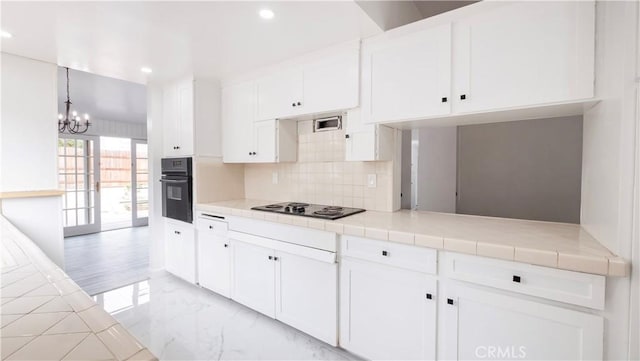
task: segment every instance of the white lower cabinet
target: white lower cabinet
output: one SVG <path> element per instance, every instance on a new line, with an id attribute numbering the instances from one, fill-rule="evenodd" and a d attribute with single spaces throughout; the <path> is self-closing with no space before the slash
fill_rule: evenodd
<path id="1" fill-rule="evenodd" d="M 442 287 L 440 293 L 440 302 L 439 359 L 458 360 L 489 359 L 562 360 L 582 360 L 603 359 L 603 318 L 599 316 L 531 301 L 520 298 L 483 290 L 470 286 L 451 282 Z"/>
<path id="2" fill-rule="evenodd" d="M 436 339 L 437 281 L 431 276 L 421 273 L 382 265 L 371 262 L 343 258 L 341 262 L 340 277 L 340 343 L 342 347 L 354 353 L 369 359 L 436 359 Z"/>
<path id="3" fill-rule="evenodd" d="M 165 266 L 167 271 L 191 283 L 196 284 L 196 256 L 195 233 L 193 225 L 183 222 L 165 219 Z"/>
<path id="4" fill-rule="evenodd" d="M 275 318 L 332 345 L 337 345 L 337 263 L 314 258 L 313 253 L 326 252 L 305 247 L 286 244 L 287 248 L 306 248 L 304 256 L 237 240 L 232 237 L 231 242 L 233 256 L 232 275 L 233 282 L 232 291 L 232 299 L 270 317 Z M 261 238 L 268 244 L 284 243 L 270 239 Z M 260 242 L 261 237 L 249 236 L 255 242 Z"/>
<path id="5" fill-rule="evenodd" d="M 320 261 L 288 253 L 276 251 L 276 319 L 288 324 L 334 346 L 337 344 L 337 264 Z"/>
<path id="6" fill-rule="evenodd" d="M 206 288 L 226 297 L 230 297 L 231 257 L 231 253 L 230 246 L 227 234 L 227 226 L 226 222 L 213 220 L 201 215 L 197 220 L 198 224 L 197 228 L 198 260 L 198 282 L 202 287 Z"/>
<path id="7" fill-rule="evenodd" d="M 275 273 L 274 250 L 242 242 L 232 240 L 233 260 L 233 289 L 232 298 L 236 301 L 244 305 L 268 316 L 274 318 L 275 316 Z"/>

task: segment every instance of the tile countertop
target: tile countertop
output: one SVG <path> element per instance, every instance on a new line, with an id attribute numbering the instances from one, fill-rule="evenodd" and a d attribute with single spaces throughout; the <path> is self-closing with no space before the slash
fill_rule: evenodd
<path id="1" fill-rule="evenodd" d="M 251 207 L 279 202 L 260 200 L 246 200 L 239 200 L 197 204 L 196 210 L 259 219 L 329 231 L 343 234 L 446 250 L 555 268 L 611 276 L 627 276 L 630 271 L 630 264 L 624 259 L 613 254 L 588 233 L 579 225 L 574 224 L 534 221 L 430 212 L 403 210 L 392 212 L 368 211 L 333 221 L 328 221 L 306 217 L 282 215 L 260 211 L 252 211 Z"/>
<path id="2" fill-rule="evenodd" d="M 154 356 L 84 292 L 27 237 L 0 215 L 0 225 L 1 303 L 0 309 L 1 319 L 1 360 L 157 360 Z"/>

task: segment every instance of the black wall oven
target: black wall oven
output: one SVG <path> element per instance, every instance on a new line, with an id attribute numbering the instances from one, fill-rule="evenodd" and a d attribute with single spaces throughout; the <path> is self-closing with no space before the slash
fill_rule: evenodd
<path id="1" fill-rule="evenodd" d="M 193 213 L 192 158 L 163 158 L 161 161 L 161 168 L 162 176 L 160 180 L 162 184 L 162 216 L 190 223 L 193 221 Z"/>

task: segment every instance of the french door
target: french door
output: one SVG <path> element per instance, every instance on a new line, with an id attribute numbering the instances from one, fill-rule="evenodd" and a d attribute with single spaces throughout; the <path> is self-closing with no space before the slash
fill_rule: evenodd
<path id="1" fill-rule="evenodd" d="M 132 224 L 134 227 L 148 225 L 149 196 L 148 181 L 148 151 L 147 142 L 143 140 L 132 139 L 132 182 Z"/>
<path id="2" fill-rule="evenodd" d="M 63 207 L 64 237 L 70 236 L 98 232 L 101 227 L 100 196 L 100 177 L 99 154 L 100 144 L 99 137 L 82 135 L 65 135 L 60 136 L 58 142 L 58 153 L 59 187 L 64 190 L 63 201 Z"/>

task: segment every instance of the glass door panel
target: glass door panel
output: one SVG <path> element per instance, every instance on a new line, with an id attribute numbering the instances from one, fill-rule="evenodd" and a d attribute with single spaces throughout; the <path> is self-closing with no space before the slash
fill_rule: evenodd
<path id="1" fill-rule="evenodd" d="M 132 140 L 128 138 L 124 138 L 106 137 L 102 136 L 100 140 L 101 147 L 100 152 L 100 163 L 102 211 L 102 231 L 121 228 L 131 227 L 132 223 L 132 178 L 131 176 L 133 167 L 132 145 Z"/>
<path id="2" fill-rule="evenodd" d="M 132 140 L 132 157 L 133 163 L 132 182 L 133 188 L 132 192 L 133 226 L 142 226 L 148 224 L 148 213 L 149 205 L 148 201 L 149 197 L 148 168 L 148 147 L 146 141 L 140 140 Z"/>
<path id="3" fill-rule="evenodd" d="M 64 190 L 63 201 L 63 210 L 64 236 L 69 236 L 96 232 L 100 231 L 100 205 L 99 198 L 94 194 L 97 190 L 95 180 L 99 178 L 99 169 L 96 163 L 98 161 L 95 153 L 99 146 L 99 138 L 90 136 L 70 135 L 65 135 L 58 140 L 58 171 L 59 187 Z"/>

